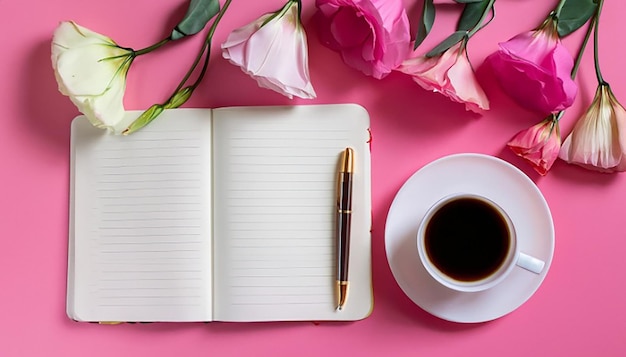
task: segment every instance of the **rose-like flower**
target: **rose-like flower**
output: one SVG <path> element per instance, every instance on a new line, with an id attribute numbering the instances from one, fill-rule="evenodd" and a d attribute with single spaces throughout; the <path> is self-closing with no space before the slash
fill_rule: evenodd
<path id="1" fill-rule="evenodd" d="M 320 36 L 322 43 L 332 49 L 341 53 L 342 58 L 346 64 L 366 74 L 379 79 L 384 77 L 399 65 L 407 57 L 411 50 L 409 21 L 402 0 L 315 0 L 320 14 Z"/>
<path id="2" fill-rule="evenodd" d="M 274 13 L 267 14 L 255 21 L 241 28 L 234 30 L 222 45 L 222 56 L 233 64 L 238 66 L 246 73 L 256 80 L 259 86 L 273 90 L 290 98 L 296 96 L 307 99 L 317 97 L 311 83 L 308 68 L 308 51 L 306 34 L 300 20 L 299 9 L 299 1 L 291 0 L 280 10 Z"/>
<path id="3" fill-rule="evenodd" d="M 132 50 L 119 47 L 112 39 L 82 27 L 73 22 L 62 22 L 57 28 L 54 33 L 52 45 L 52 64 L 60 93 L 69 97 L 76 106 L 89 120 L 92 124 L 98 127 L 116 130 L 115 126 L 123 119 L 124 113 L 123 99 L 126 82 L 126 75 L 134 57 Z"/>
<path id="4" fill-rule="evenodd" d="M 569 163 L 576 164 L 589 169 L 606 172 L 626 171 L 626 109 L 618 102 L 608 84 L 603 83 L 598 86 L 593 102 L 585 113 L 576 123 L 572 131 L 563 142 L 559 157 Z"/>
<path id="5" fill-rule="evenodd" d="M 516 134 L 507 144 L 507 145 L 514 153 L 522 158 L 527 162 L 541 175 L 546 175 L 558 156 L 561 145 L 561 139 L 558 121 L 553 114 L 547 118 L 538 124 L 537 124 Z"/>
<path id="6" fill-rule="evenodd" d="M 502 89 L 521 106 L 534 111 L 542 115 L 546 115 L 560 111 L 572 105 L 577 93 L 577 86 L 570 76 L 573 68 L 573 59 L 567 49 L 562 45 L 553 19 L 549 18 L 539 29 L 517 35 L 508 41 L 499 44 L 499 50 L 488 57 L 484 62 L 492 67 Z"/>
<path id="7" fill-rule="evenodd" d="M 418 57 L 406 60 L 399 66 L 397 70 L 410 75 L 415 82 L 425 89 L 441 93 L 456 102 L 465 104 L 466 109 L 479 113 L 480 111 L 489 109 L 489 101 L 477 80 L 470 63 L 467 57 L 466 48 L 463 41 L 444 52 L 440 55 L 433 57 Z"/>

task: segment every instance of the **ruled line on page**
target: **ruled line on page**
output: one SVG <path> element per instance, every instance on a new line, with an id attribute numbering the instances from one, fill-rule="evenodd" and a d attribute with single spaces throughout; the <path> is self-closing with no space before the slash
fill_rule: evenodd
<path id="1" fill-rule="evenodd" d="M 88 231 L 92 238 L 82 244 L 80 249 L 89 249 L 89 254 L 83 256 L 89 258 L 86 276 L 90 290 L 96 287 L 94 305 L 111 309 L 135 306 L 143 316 L 160 316 L 161 308 L 188 306 L 194 309 L 170 310 L 166 313 L 183 317 L 193 310 L 205 316 L 206 309 L 195 309 L 210 301 L 210 242 L 205 234 L 206 228 L 204 221 L 210 213 L 210 178 L 207 158 L 210 158 L 210 126 L 204 113 L 198 115 L 177 117 L 175 122 L 164 117 L 147 129 L 126 137 L 110 135 L 102 136 L 91 135 L 76 152 L 86 176 L 91 182 L 85 186 L 89 191 L 91 204 L 81 211 L 89 220 Z"/>

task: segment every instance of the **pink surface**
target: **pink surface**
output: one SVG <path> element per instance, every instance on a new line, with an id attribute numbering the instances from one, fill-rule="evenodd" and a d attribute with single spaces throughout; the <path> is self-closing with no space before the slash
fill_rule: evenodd
<path id="1" fill-rule="evenodd" d="M 526 356 L 626 356 L 626 290 L 623 275 L 626 270 L 626 233 L 623 229 L 626 174 L 607 175 L 588 171 L 558 161 L 546 177 L 540 177 L 503 145 L 518 131 L 541 120 L 500 93 L 492 74 L 478 66 L 497 47 L 497 43 L 538 25 L 557 1 L 512 0 L 497 2 L 498 17 L 470 41 L 469 53 L 491 102 L 491 111 L 480 117 L 440 95 L 424 91 L 407 77 L 395 73 L 379 82 L 343 65 L 339 55 L 321 46 L 309 20 L 314 13 L 314 1 L 304 0 L 303 16 L 309 36 L 311 77 L 319 98 L 313 101 L 288 100 L 259 86 L 216 54 L 228 32 L 281 5 L 281 0 L 259 2 L 235 0 L 216 34 L 213 59 L 205 81 L 187 105 L 192 108 L 241 105 L 357 102 L 367 108 L 372 118 L 374 311 L 367 320 L 351 323 L 279 323 L 143 324 L 108 326 L 71 322 L 65 314 L 68 213 L 69 123 L 77 112 L 69 100 L 58 93 L 49 61 L 51 33 L 60 20 L 71 20 L 112 37 L 121 44 L 139 49 L 165 36 L 164 24 L 173 25 L 185 10 L 185 0 L 32 1 L 0 0 L 0 31 L 3 35 L 0 75 L 0 155 L 2 183 L 0 187 L 0 300 L 2 323 L 0 330 L 0 356 L 132 356 L 214 355 L 297 356 L 342 355 L 369 356 L 437 355 Z M 397 190 L 414 171 L 438 157 L 458 152 L 478 152 L 498 156 L 518 166 L 535 181 L 551 206 L 556 230 L 556 250 L 550 272 L 536 294 L 516 311 L 490 323 L 466 325 L 442 321 L 421 310 L 403 294 L 390 272 L 384 249 L 384 231 L 387 212 Z M 128 109 L 143 109 L 165 97 L 185 71 L 199 45 L 199 37 L 137 60 L 130 71 L 126 100 Z M 621 32 L 624 3 L 607 0 L 601 24 L 601 58 L 604 76 L 611 84 L 618 98 L 626 105 L 626 82 L 622 65 L 625 54 Z M 568 133 L 576 118 L 590 102 L 595 89 L 591 47 L 584 58 L 577 83 L 582 87 L 578 99 L 562 120 L 562 133 Z M 448 34 L 458 16 L 457 7 L 442 6 L 432 33 L 423 47 L 423 51 Z M 574 54 L 577 50 L 584 31 L 579 31 L 564 41 Z M 406 1 L 414 28 L 422 1 Z"/>

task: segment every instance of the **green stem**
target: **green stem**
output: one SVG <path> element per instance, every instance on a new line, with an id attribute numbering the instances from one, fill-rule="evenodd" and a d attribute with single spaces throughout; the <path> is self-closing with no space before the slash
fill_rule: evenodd
<path id="1" fill-rule="evenodd" d="M 298 22 L 301 22 L 301 18 L 302 4 L 301 0 L 296 0 L 296 1 L 298 5 Z"/>
<path id="2" fill-rule="evenodd" d="M 164 45 L 171 40 L 170 37 L 168 37 L 152 45 L 142 49 L 138 50 L 132 50 L 133 56 L 139 56 L 153 51 L 159 48 Z"/>
<path id="3" fill-rule="evenodd" d="M 553 122 L 558 122 L 564 114 L 565 112 L 565 110 L 561 110 L 561 111 L 556 114 L 557 115 L 553 114 Z"/>
<path id="4" fill-rule="evenodd" d="M 229 6 L 232 0 L 226 0 L 224 5 L 213 22 L 202 45 L 202 47 L 194 62 L 176 89 L 164 104 L 155 104 L 146 111 L 127 128 L 123 131 L 122 135 L 128 135 L 146 126 L 162 113 L 164 108 L 175 108 L 171 104 L 195 70 L 205 52 L 207 52 L 201 73 L 194 83 L 187 89 L 185 89 L 186 93 L 181 93 L 183 99 L 179 98 L 175 105 L 176 108 L 186 101 L 200 83 L 205 74 L 210 58 L 210 48 L 212 39 L 218 24 Z M 157 48 L 170 40 L 168 39 L 149 47 L 148 52 Z M 188 93 L 186 97 L 184 95 Z"/>
<path id="5" fill-rule="evenodd" d="M 190 68 L 181 81 L 178 86 L 173 92 L 172 96 L 167 101 L 171 100 L 182 88 L 189 79 L 195 70 L 205 52 L 209 52 L 206 55 L 202 70 L 197 80 L 191 85 L 194 90 L 199 84 L 203 78 L 206 72 L 208 65 L 210 54 L 210 47 L 212 39 L 218 24 L 225 13 L 230 4 L 232 0 L 227 0 L 224 4 L 222 8 L 213 22 L 205 39 L 203 43 L 202 48 Z"/>
<path id="6" fill-rule="evenodd" d="M 578 53 L 574 66 L 571 72 L 571 78 L 574 79 L 576 75 L 582 59 L 584 51 L 588 42 L 590 38 L 591 32 L 593 31 L 594 27 L 594 22 L 597 22 L 597 20 L 595 16 L 593 16 L 590 22 L 583 41 L 579 50 Z"/>
<path id="7" fill-rule="evenodd" d="M 593 17 L 590 23 L 580 48 L 578 54 L 571 72 L 571 78 L 574 79 L 577 73 L 579 67 L 587 44 L 590 38 L 591 32 L 595 29 L 594 33 L 597 34 L 597 19 L 599 16 L 599 11 L 602 4 L 603 0 L 599 0 L 601 1 L 598 10 L 597 15 Z M 557 22 L 561 10 L 567 0 L 561 0 L 554 11 L 552 16 Z M 557 114 L 553 114 L 553 122 L 559 122 L 566 110 L 560 110 Z M 597 61 L 596 63 L 596 71 L 598 71 Z"/>
<path id="8" fill-rule="evenodd" d="M 298 20 L 300 20 L 301 16 L 301 1 L 299 0 L 288 0 L 283 7 L 275 12 L 270 16 L 262 23 L 260 27 L 262 27 L 277 17 L 282 17 L 292 5 L 291 4 L 295 2 L 296 4 L 297 2 L 298 10 Z"/>
<path id="9" fill-rule="evenodd" d="M 595 17 L 594 36 L 594 62 L 596 75 L 598 80 L 599 84 L 603 84 L 607 82 L 605 82 L 601 73 L 599 61 L 598 47 L 598 34 L 599 22 L 604 0 L 599 0 L 597 9 Z"/>
<path id="10" fill-rule="evenodd" d="M 553 12 L 555 17 L 558 19 L 560 15 L 560 13 L 567 0 L 560 0 L 560 1 L 557 6 Z"/>
<path id="11" fill-rule="evenodd" d="M 173 92 L 172 97 L 170 97 L 170 99 L 180 90 L 181 90 L 192 74 L 199 63 L 203 55 L 208 47 L 205 41 L 202 46 L 201 50 L 198 55 L 195 59 L 192 65 L 183 78 L 180 82 L 176 89 Z"/>
<path id="12" fill-rule="evenodd" d="M 220 12 L 219 12 L 210 29 L 205 40 L 205 47 L 207 52 L 205 58 L 204 64 L 198 77 L 191 87 L 195 89 L 199 85 L 203 78 L 206 72 L 209 63 L 210 53 L 210 47 L 212 40 L 214 34 L 218 24 L 229 6 L 232 0 L 227 0 L 224 5 Z"/>
<path id="13" fill-rule="evenodd" d="M 580 48 L 579 49 L 574 65 L 571 72 L 571 78 L 573 79 L 575 78 L 581 62 L 587 44 L 590 38 L 591 33 L 594 28 L 594 21 L 596 21 L 596 17 L 592 17 Z M 566 110 L 559 111 L 554 117 L 554 121 L 558 122 L 564 114 Z"/>
<path id="14" fill-rule="evenodd" d="M 489 23 L 483 25 L 483 22 L 487 16 L 490 12 L 494 11 L 493 7 L 495 2 L 495 0 L 490 0 L 485 9 L 486 9 L 483 13 L 476 26 L 470 31 L 468 33 L 466 37 L 468 39 L 481 29 Z M 493 18 L 489 21 L 493 20 Z M 495 18 L 495 13 L 494 16 Z"/>

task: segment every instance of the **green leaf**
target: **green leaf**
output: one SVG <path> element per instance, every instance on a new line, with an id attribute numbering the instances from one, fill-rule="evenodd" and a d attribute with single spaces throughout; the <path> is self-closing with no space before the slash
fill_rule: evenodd
<path id="1" fill-rule="evenodd" d="M 557 27 L 559 36 L 564 37 L 575 31 L 584 25 L 591 17 L 595 12 L 597 8 L 597 5 L 594 0 L 567 0 L 564 4 L 560 11 L 556 14 L 557 18 Z"/>
<path id="2" fill-rule="evenodd" d="M 181 22 L 176 26 L 172 32 L 171 37 L 172 40 L 177 40 L 186 36 L 195 34 L 202 30 L 209 20 L 215 16 L 219 11 L 220 7 L 219 0 L 191 0 L 186 14 Z"/>
<path id="3" fill-rule="evenodd" d="M 414 49 L 416 49 L 424 40 L 431 30 L 434 23 L 435 17 L 435 8 L 433 0 L 424 0 L 422 16 L 422 20 L 419 27 L 414 44 Z"/>
<path id="4" fill-rule="evenodd" d="M 477 3 L 482 1 L 484 0 L 455 0 L 455 2 L 460 3 Z"/>
<path id="5" fill-rule="evenodd" d="M 464 8 L 463 12 L 460 18 L 457 26 L 457 30 L 462 31 L 470 31 L 480 24 L 479 23 L 483 17 L 483 15 L 486 11 L 490 11 L 490 9 L 487 9 L 490 1 L 488 0 L 481 0 L 483 1 L 467 3 Z"/>
<path id="6" fill-rule="evenodd" d="M 126 128 L 122 133 L 123 135 L 127 135 L 132 133 L 142 128 L 151 122 L 163 112 L 164 108 L 161 104 L 155 104 L 145 111 Z"/>
<path id="7" fill-rule="evenodd" d="M 434 57 L 444 52 L 450 48 L 464 39 L 467 35 L 467 31 L 457 31 L 453 33 L 424 56 L 429 57 Z"/>

